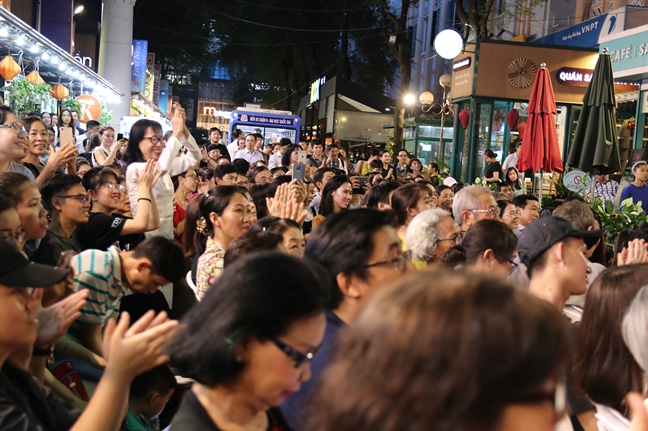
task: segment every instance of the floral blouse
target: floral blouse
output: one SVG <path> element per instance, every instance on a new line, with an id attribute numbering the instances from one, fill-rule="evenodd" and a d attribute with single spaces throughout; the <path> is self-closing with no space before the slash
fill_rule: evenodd
<path id="1" fill-rule="evenodd" d="M 201 300 L 212 283 L 221 275 L 223 270 L 225 249 L 215 240 L 212 238 L 208 238 L 205 251 L 199 258 L 196 275 L 196 288 L 198 300 Z"/>

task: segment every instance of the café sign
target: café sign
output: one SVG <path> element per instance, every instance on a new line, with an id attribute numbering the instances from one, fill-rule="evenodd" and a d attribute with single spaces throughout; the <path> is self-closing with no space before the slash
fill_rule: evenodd
<path id="1" fill-rule="evenodd" d="M 584 69 L 568 67 L 564 67 L 557 70 L 555 74 L 555 77 L 558 83 L 568 86 L 581 87 L 587 87 L 592 79 L 594 70 L 590 69 Z M 625 91 L 636 91 L 639 87 L 635 84 L 630 83 L 614 82 L 615 90 L 620 92 Z"/>

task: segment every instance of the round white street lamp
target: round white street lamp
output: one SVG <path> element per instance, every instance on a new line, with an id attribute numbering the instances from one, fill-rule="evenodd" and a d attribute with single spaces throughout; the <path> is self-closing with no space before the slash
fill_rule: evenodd
<path id="1" fill-rule="evenodd" d="M 434 48 L 439 56 L 445 59 L 454 59 L 461 53 L 464 47 L 462 36 L 456 31 L 452 29 L 447 29 L 439 32 L 434 41 Z"/>
<path id="2" fill-rule="evenodd" d="M 410 106 L 414 105 L 416 99 L 414 95 L 414 94 L 409 93 L 404 96 L 404 101 L 405 105 Z"/>

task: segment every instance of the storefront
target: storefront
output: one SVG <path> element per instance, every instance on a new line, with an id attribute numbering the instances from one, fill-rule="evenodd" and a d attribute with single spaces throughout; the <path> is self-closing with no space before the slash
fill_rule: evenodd
<path id="1" fill-rule="evenodd" d="M 108 122 L 106 115 L 110 115 L 105 109 L 105 103 L 129 103 L 123 99 L 124 95 L 116 87 L 84 65 L 79 57 L 75 58 L 7 10 L 0 6 L 0 50 L 5 53 L 0 64 L 0 72 L 5 79 L 4 99 L 17 110 L 19 115 L 32 111 L 42 111 L 55 112 L 62 100 L 62 105 L 72 107 L 78 112 L 80 121 L 84 123 L 91 119 Z"/>
<path id="2" fill-rule="evenodd" d="M 316 137 L 323 141 L 328 137 L 339 140 L 350 147 L 362 146 L 368 143 L 385 144 L 389 135 L 382 125 L 393 123 L 393 112 L 395 100 L 378 93 L 366 89 L 359 85 L 339 77 L 328 78 L 318 78 L 311 86 L 311 92 L 301 100 L 298 112 L 301 122 L 301 130 L 302 140 L 308 141 Z"/>
<path id="3" fill-rule="evenodd" d="M 482 154 L 488 149 L 493 150 L 502 163 L 509 153 L 509 145 L 519 139 L 520 124 L 526 124 L 528 102 L 537 70 L 545 63 L 550 72 L 558 111 L 556 118 L 558 140 L 563 160 L 566 160 L 582 105 L 582 99 L 598 57 L 598 50 L 594 49 L 564 47 L 488 40 L 467 47 L 465 53 L 457 57 L 453 63 L 451 100 L 455 105 L 455 112 L 452 157 L 450 161 L 451 175 L 459 180 L 471 182 L 477 177 L 483 176 L 487 167 Z M 619 84 L 616 91 L 637 89 L 636 85 Z M 516 124 L 508 124 L 510 119 L 517 118 Z"/>
<path id="4" fill-rule="evenodd" d="M 631 149 L 638 150 L 648 148 L 648 125 L 645 117 L 648 112 L 648 25 L 639 27 L 609 36 L 600 40 L 599 50 L 607 49 L 611 57 L 614 76 L 615 80 L 634 85 L 634 90 L 616 93 L 617 101 L 617 128 L 620 134 L 621 159 L 622 165 L 631 157 L 647 159 L 642 150 L 629 154 Z M 623 154 L 625 148 L 628 154 Z"/>

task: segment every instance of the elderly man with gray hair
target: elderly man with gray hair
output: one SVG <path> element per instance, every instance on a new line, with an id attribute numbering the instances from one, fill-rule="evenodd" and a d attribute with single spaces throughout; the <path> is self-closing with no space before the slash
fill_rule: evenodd
<path id="1" fill-rule="evenodd" d="M 499 220 L 499 208 L 493 195 L 489 189 L 481 186 L 474 185 L 463 188 L 455 195 L 453 203 L 453 211 L 454 219 L 460 227 L 463 233 L 479 221 L 485 219 L 492 219 Z"/>
<path id="2" fill-rule="evenodd" d="M 412 263 L 420 270 L 428 266 L 437 266 L 439 257 L 456 244 L 461 232 L 460 228 L 447 211 L 438 208 L 423 211 L 413 218 L 407 229 L 406 236 L 406 241 L 412 254 Z"/>

